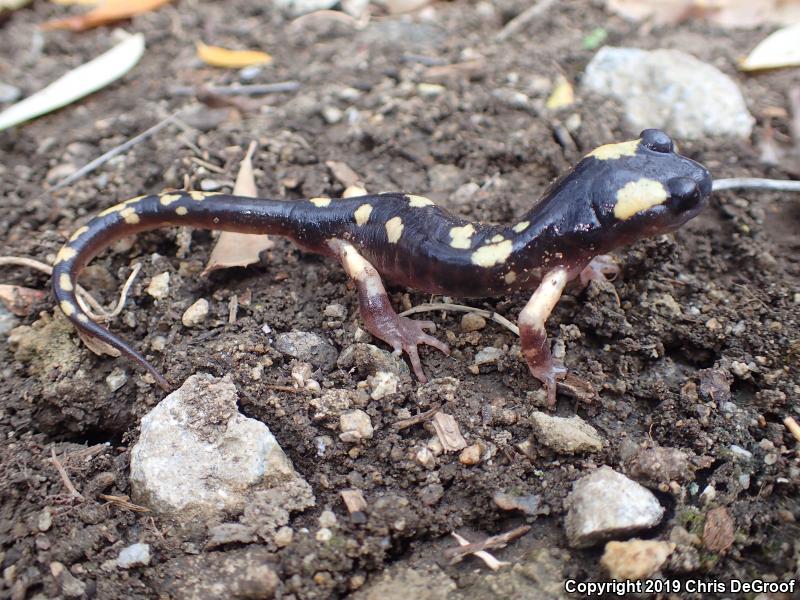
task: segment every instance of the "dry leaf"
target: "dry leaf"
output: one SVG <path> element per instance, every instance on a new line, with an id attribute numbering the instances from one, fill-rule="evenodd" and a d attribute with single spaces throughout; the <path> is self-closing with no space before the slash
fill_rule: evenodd
<path id="1" fill-rule="evenodd" d="M 241 68 L 249 66 L 267 64 L 271 63 L 273 59 L 269 54 L 260 51 L 248 50 L 232 50 L 216 46 L 210 46 L 202 43 L 197 43 L 197 55 L 204 62 L 212 66 L 226 68 Z"/>
<path id="2" fill-rule="evenodd" d="M 691 19 L 704 19 L 718 26 L 733 28 L 751 28 L 766 24 L 789 25 L 800 21 L 800 0 L 607 0 L 607 8 L 626 18 L 636 21 L 648 19 L 659 25 L 672 24 Z"/>
<path id="3" fill-rule="evenodd" d="M 777 30 L 759 43 L 739 65 L 740 70 L 747 71 L 766 69 L 800 66 L 800 23 Z"/>
<path id="4" fill-rule="evenodd" d="M 467 444 L 461 433 L 457 422 L 453 416 L 446 413 L 438 412 L 433 417 L 432 424 L 445 452 L 453 452 L 462 450 Z"/>
<path id="5" fill-rule="evenodd" d="M 735 528 L 733 520 L 729 513 L 725 507 L 719 507 L 710 510 L 707 514 L 703 534 L 703 544 L 710 552 L 722 553 L 726 552 L 733 544 L 735 540 Z"/>
<path id="6" fill-rule="evenodd" d="M 0 131 L 62 107 L 102 88 L 124 75 L 137 64 L 145 49 L 145 43 L 143 34 L 135 34 L 96 58 L 70 71 L 40 91 L 0 112 Z"/>
<path id="7" fill-rule="evenodd" d="M 45 297 L 48 293 L 43 291 L 16 285 L 0 284 L 0 300 L 6 307 L 10 311 L 16 315 L 21 316 L 26 316 L 31 314 L 34 305 Z"/>
<path id="8" fill-rule="evenodd" d="M 202 275 L 205 275 L 219 269 L 234 267 L 244 267 L 259 262 L 261 252 L 273 248 L 274 244 L 268 235 L 250 234 L 222 231 L 213 249 L 207 265 Z M 248 148 L 247 153 L 240 166 L 233 192 L 237 195 L 253 197 L 258 196 L 252 166 L 252 155 L 256 147 L 255 141 Z"/>
<path id="9" fill-rule="evenodd" d="M 116 358 L 121 356 L 121 352 L 116 348 L 107 343 L 80 330 L 76 330 L 81 340 L 90 351 L 99 356 L 107 355 Z"/>
<path id="10" fill-rule="evenodd" d="M 81 31 L 129 18 L 136 15 L 152 11 L 171 1 L 169 0 L 107 0 L 89 12 L 84 14 L 66 18 L 48 21 L 41 26 L 43 30 L 68 29 L 75 31 Z"/>
<path id="11" fill-rule="evenodd" d="M 546 108 L 550 110 L 556 110 L 563 107 L 568 106 L 574 103 L 574 90 L 572 86 L 569 82 L 563 75 L 560 74 L 546 103 Z"/>

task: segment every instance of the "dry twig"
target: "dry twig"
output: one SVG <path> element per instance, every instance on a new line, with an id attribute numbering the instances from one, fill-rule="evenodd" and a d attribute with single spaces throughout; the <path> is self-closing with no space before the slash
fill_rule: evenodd
<path id="1" fill-rule="evenodd" d="M 485 318 L 488 318 L 505 327 L 519 337 L 519 328 L 506 318 L 495 312 L 467 306 L 449 303 L 428 303 L 421 304 L 399 314 L 399 316 L 405 316 L 417 313 L 439 310 L 449 310 L 461 312 L 475 313 Z"/>
<path id="2" fill-rule="evenodd" d="M 793 417 L 789 416 L 784 418 L 783 423 L 799 443 L 800 441 L 800 427 Z"/>
<path id="3" fill-rule="evenodd" d="M 394 423 L 394 427 L 399 431 L 426 421 L 432 418 L 440 409 L 440 405 L 436 404 L 429 410 L 406 419 L 399 420 Z"/>
<path id="4" fill-rule="evenodd" d="M 717 191 L 740 188 L 745 189 L 756 189 L 782 191 L 791 191 L 800 192 L 800 181 L 788 180 L 779 180 L 760 178 L 727 178 L 713 181 L 712 187 L 713 191 Z"/>
<path id="5" fill-rule="evenodd" d="M 267 84 L 240 85 L 224 86 L 204 86 L 200 87 L 188 86 L 174 86 L 169 89 L 169 94 L 177 96 L 193 96 L 204 93 L 222 96 L 231 95 L 245 95 L 249 96 L 296 91 L 301 87 L 301 83 L 296 81 L 286 81 Z"/>
<path id="6" fill-rule="evenodd" d="M 464 558 L 468 554 L 477 554 L 489 549 L 506 547 L 507 543 L 523 535 L 529 531 L 531 527 L 527 525 L 523 525 L 507 532 L 486 538 L 483 542 L 470 543 L 456 533 L 452 533 L 459 541 L 462 547 L 446 549 L 445 554 L 450 557 L 450 564 L 455 564 Z M 493 560 L 497 560 L 492 557 Z"/>
<path id="7" fill-rule="evenodd" d="M 532 22 L 541 17 L 555 2 L 555 0 L 540 0 L 509 21 L 497 35 L 496 40 L 501 41 L 505 40 L 521 31 Z"/>
<path id="8" fill-rule="evenodd" d="M 145 513 L 150 512 L 150 508 L 132 503 L 127 496 L 121 496 L 102 494 L 98 494 L 98 497 L 122 509 L 129 510 L 133 512 Z"/>
<path id="9" fill-rule="evenodd" d="M 84 497 L 80 494 L 72 483 L 67 472 L 63 465 L 56 456 L 55 447 L 51 445 L 51 458 L 50 460 L 58 472 L 64 485 L 70 494 L 70 495 L 83 502 Z"/>

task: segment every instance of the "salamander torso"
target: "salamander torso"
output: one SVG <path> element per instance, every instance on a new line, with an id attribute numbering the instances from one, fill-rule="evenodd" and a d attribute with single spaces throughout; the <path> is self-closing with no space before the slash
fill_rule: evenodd
<path id="1" fill-rule="evenodd" d="M 544 285 L 556 276 L 556 286 L 586 273 L 593 258 L 641 238 L 674 230 L 701 210 L 710 195 L 711 179 L 704 167 L 674 152 L 670 138 L 658 130 L 645 130 L 638 140 L 604 146 L 587 155 L 574 169 L 555 182 L 532 209 L 508 226 L 471 222 L 450 213 L 424 197 L 396 192 L 343 199 L 317 198 L 299 201 L 268 200 L 231 195 L 181 191 L 135 198 L 109 208 L 75 232 L 56 257 L 52 285 L 61 309 L 84 334 L 100 339 L 147 368 L 164 388 L 169 385 L 141 355 L 100 325 L 91 321 L 78 305 L 74 290 L 78 273 L 95 255 L 121 236 L 169 225 L 287 236 L 305 250 L 338 258 L 358 286 L 362 316 L 371 332 L 396 348 L 408 352 L 418 378 L 425 380 L 416 353 L 416 344 L 426 343 L 446 351 L 446 346 L 421 331 L 419 322 L 396 316 L 388 303 L 380 278 L 440 295 L 481 297 L 496 296 L 519 290 L 539 288 L 538 312 L 549 303 L 541 300 Z M 534 375 L 545 381 L 541 373 L 542 356 L 532 359 L 523 331 L 523 351 Z"/>

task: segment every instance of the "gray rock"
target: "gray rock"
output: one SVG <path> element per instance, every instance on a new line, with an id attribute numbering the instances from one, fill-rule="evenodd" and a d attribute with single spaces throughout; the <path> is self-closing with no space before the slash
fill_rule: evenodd
<path id="1" fill-rule="evenodd" d="M 557 452 L 566 453 L 589 452 L 599 452 L 603 446 L 603 440 L 594 428 L 576 415 L 570 418 L 557 417 L 536 411 L 530 417 L 535 437 L 540 443 Z"/>
<path id="2" fill-rule="evenodd" d="M 116 565 L 120 568 L 126 569 L 139 566 L 147 566 L 150 562 L 150 548 L 149 544 L 143 543 L 135 543 L 123 549 L 120 553 L 116 561 Z"/>
<path id="3" fill-rule="evenodd" d="M 625 108 L 628 125 L 636 131 L 650 127 L 662 128 L 678 138 L 699 139 L 709 136 L 727 135 L 745 137 L 750 134 L 754 120 L 748 111 L 741 92 L 733 80 L 716 68 L 680 51 L 663 49 L 648 51 L 632 48 L 619 48 L 606 46 L 599 50 L 587 67 L 582 83 L 584 88 L 619 100 Z"/>
<path id="4" fill-rule="evenodd" d="M 18 88 L 12 85 L 0 82 L 0 103 L 9 103 L 14 102 L 21 97 L 21 90 Z"/>
<path id="5" fill-rule="evenodd" d="M 577 481 L 565 504 L 568 510 L 565 522 L 566 535 L 571 546 L 580 548 L 588 547 L 613 538 L 625 537 L 653 527 L 659 523 L 665 511 L 650 491 L 606 466 L 604 466 Z"/>
<path id="6" fill-rule="evenodd" d="M 277 350 L 286 355 L 310 363 L 316 367 L 328 371 L 332 369 L 337 360 L 338 354 L 335 348 L 323 338 L 314 333 L 297 331 L 278 334 L 274 345 Z"/>
<path id="7" fill-rule="evenodd" d="M 294 470 L 290 462 L 265 424 L 239 414 L 236 404 L 237 395 L 235 386 L 226 378 L 219 380 L 207 374 L 196 374 L 186 380 L 182 387 L 168 396 L 142 419 L 140 438 L 131 451 L 131 483 L 134 500 L 160 513 L 169 514 L 185 522 L 200 519 L 213 522 L 222 521 L 228 515 L 240 513 L 252 500 L 256 492 L 267 490 L 275 495 L 288 487 L 302 489 L 313 500 L 309 486 Z"/>
<path id="8" fill-rule="evenodd" d="M 693 471 L 690 459 L 686 452 L 675 448 L 663 447 L 642 448 L 626 463 L 626 471 L 633 479 L 651 487 L 667 484 L 674 480 L 681 482 L 690 481 L 693 477 Z"/>
<path id="9" fill-rule="evenodd" d="M 344 349 L 337 360 L 337 366 L 346 371 L 353 369 L 365 375 L 375 375 L 381 371 L 393 373 L 403 380 L 411 379 L 408 367 L 400 356 L 396 356 L 389 352 L 370 344 L 356 343 Z"/>
<path id="10" fill-rule="evenodd" d="M 325 10 L 333 8 L 340 0 L 274 0 L 274 5 L 278 8 L 286 11 L 295 16 L 298 16 L 320 10 Z"/>

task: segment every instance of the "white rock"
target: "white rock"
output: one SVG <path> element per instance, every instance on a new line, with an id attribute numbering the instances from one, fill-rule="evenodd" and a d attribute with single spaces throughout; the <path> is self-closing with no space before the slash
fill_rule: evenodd
<path id="1" fill-rule="evenodd" d="M 131 483 L 134 501 L 147 506 L 159 513 L 167 513 L 183 520 L 197 519 L 220 520 L 226 516 L 240 513 L 253 498 L 255 492 L 268 490 L 275 496 L 292 485 L 311 496 L 309 485 L 297 475 L 290 462 L 265 424 L 240 414 L 236 407 L 237 395 L 235 386 L 226 378 L 219 380 L 207 374 L 196 374 L 186 380 L 182 387 L 166 397 L 142 419 L 140 437 L 131 453 Z"/>
<path id="2" fill-rule="evenodd" d="M 154 298 L 159 299 L 163 299 L 167 297 L 169 293 L 170 272 L 163 272 L 153 277 L 150 282 L 146 290 L 147 293 Z"/>
<path id="3" fill-rule="evenodd" d="M 398 376 L 394 373 L 383 371 L 378 371 L 375 375 L 367 378 L 367 383 L 370 389 L 370 397 L 375 400 L 379 400 L 388 395 L 396 393 L 399 381 Z"/>
<path id="4" fill-rule="evenodd" d="M 209 302 L 202 297 L 189 307 L 184 313 L 182 317 L 182 322 L 184 326 L 189 327 L 197 326 L 205 320 L 209 312 Z"/>
<path id="5" fill-rule="evenodd" d="M 680 51 L 662 49 L 650 51 L 632 48 L 620 48 L 605 46 L 599 50 L 587 67 L 582 82 L 583 87 L 603 95 L 617 98 L 624 106 L 628 124 L 634 131 L 650 127 L 662 128 L 678 138 L 693 139 L 725 135 L 748 137 L 755 121 L 748 111 L 741 92 L 733 80 L 716 68 Z"/>
<path id="6" fill-rule="evenodd" d="M 651 492 L 639 484 L 616 472 L 609 467 L 604 466 L 577 481 L 565 504 L 568 510 L 565 520 L 565 527 L 568 540 L 572 547 L 588 547 L 615 537 L 624 537 L 658 525 L 665 511 Z"/>
<path id="7" fill-rule="evenodd" d="M 540 443 L 557 452 L 567 453 L 588 452 L 599 452 L 603 446 L 603 440 L 594 428 L 576 415 L 570 418 L 557 417 L 536 411 L 530 417 L 535 437 Z"/>
<path id="8" fill-rule="evenodd" d="M 145 566 L 149 564 L 150 560 L 150 548 L 149 544 L 143 543 L 135 543 L 123 549 L 120 553 L 116 561 L 116 565 L 121 568 L 126 569 L 139 566 Z"/>
<path id="9" fill-rule="evenodd" d="M 363 440 L 372 438 L 374 430 L 369 416 L 363 410 L 355 409 L 344 413 L 340 417 L 340 431 L 341 429 L 340 439 L 345 442 L 358 442 Z"/>
<path id="10" fill-rule="evenodd" d="M 477 353 L 474 360 L 474 365 L 479 365 L 493 363 L 500 359 L 504 353 L 501 349 L 494 347 L 485 347 Z"/>
<path id="11" fill-rule="evenodd" d="M 325 10 L 333 8 L 340 0 L 275 0 L 274 4 L 277 8 L 285 10 L 293 15 L 297 16 L 321 10 Z"/>

